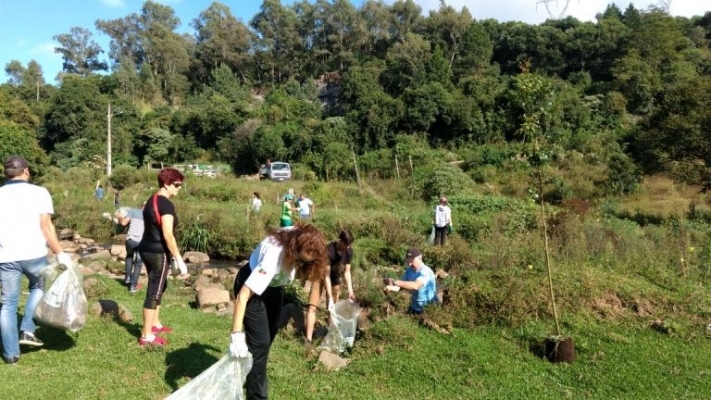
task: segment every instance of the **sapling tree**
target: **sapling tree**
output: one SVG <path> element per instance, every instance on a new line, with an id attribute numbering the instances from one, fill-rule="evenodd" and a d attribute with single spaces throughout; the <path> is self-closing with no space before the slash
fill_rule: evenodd
<path id="1" fill-rule="evenodd" d="M 528 62 L 521 65 L 522 73 L 515 77 L 513 83 L 512 98 L 522 110 L 522 118 L 519 130 L 527 150 L 529 163 L 534 169 L 533 174 L 535 187 L 533 191 L 534 196 L 540 207 L 544 245 L 545 260 L 547 269 L 549 292 L 552 310 L 554 318 L 557 338 L 561 338 L 561 333 L 555 299 L 547 231 L 547 214 L 543 195 L 544 173 L 542 168 L 548 159 L 548 155 L 543 148 L 545 144 L 546 134 L 546 127 L 555 94 L 553 85 L 546 77 L 530 72 Z"/>

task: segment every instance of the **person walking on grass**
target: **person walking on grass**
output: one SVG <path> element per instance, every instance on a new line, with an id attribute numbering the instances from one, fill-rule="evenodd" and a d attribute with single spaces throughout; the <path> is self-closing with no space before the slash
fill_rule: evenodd
<path id="1" fill-rule="evenodd" d="M 438 302 L 436 284 L 436 278 L 431 268 L 424 264 L 421 251 L 418 248 L 412 247 L 407 250 L 405 262 L 407 266 L 401 280 L 395 280 L 388 278 L 384 279 L 386 293 L 391 292 L 397 292 L 402 289 L 411 291 L 411 302 L 408 311 L 409 314 L 421 314 L 425 306 L 429 304 Z"/>
<path id="2" fill-rule="evenodd" d="M 299 210 L 299 216 L 301 221 L 306 222 L 312 222 L 314 217 L 315 209 L 315 205 L 313 201 L 309 198 L 304 196 L 304 194 L 300 194 L 297 203 L 297 207 Z"/>
<path id="3" fill-rule="evenodd" d="M 20 357 L 20 345 L 42 346 L 43 342 L 35 336 L 36 325 L 33 319 L 34 310 L 44 295 L 44 281 L 39 273 L 48 264 L 47 255 L 47 245 L 56 254 L 57 262 L 66 266 L 72 265 L 72 257 L 63 252 L 58 240 L 51 216 L 54 212 L 52 199 L 47 189 L 29 183 L 30 173 L 28 162 L 22 156 L 14 155 L 3 161 L 4 173 L 7 181 L 0 189 L 0 296 L 2 303 L 0 310 L 0 335 L 2 339 L 3 355 L 6 364 L 17 364 Z M 17 312 L 22 275 L 29 279 L 29 293 L 19 331 L 17 327 Z"/>
<path id="4" fill-rule="evenodd" d="M 435 236 L 434 245 L 444 245 L 447 239 L 447 235 L 452 226 L 451 211 L 450 207 L 448 205 L 448 201 L 446 197 L 440 197 L 438 204 L 435 209 L 434 212 L 433 224 L 435 229 Z"/>
<path id="5" fill-rule="evenodd" d="M 312 225 L 298 223 L 294 226 L 270 231 L 267 237 L 262 240 L 252 252 L 248 264 L 240 268 L 234 283 L 235 302 L 228 354 L 234 357 L 245 357 L 251 352 L 253 359 L 253 366 L 246 378 L 246 389 L 247 399 L 268 399 L 267 364 L 270 348 L 279 328 L 285 285 L 296 277 L 318 283 L 328 275 L 328 261 L 325 236 Z"/>
<path id="6" fill-rule="evenodd" d="M 178 219 L 174 205 L 170 200 L 179 193 L 185 177 L 175 168 L 165 168 L 158 173 L 158 184 L 160 189 L 146 201 L 143 210 L 143 216 L 145 229 L 138 248 L 141 259 L 145 263 L 148 279 L 146 296 L 143 306 L 143 325 L 139 342 L 140 346 L 155 345 L 160 346 L 168 344 L 165 339 L 156 335 L 160 333 L 170 333 L 173 329 L 163 325 L 160 319 L 160 308 L 162 296 L 167 286 L 167 276 L 170 270 L 171 259 L 175 262 L 183 277 L 187 275 L 187 268 L 178 248 L 175 236 L 175 230 L 178 225 Z"/>
<path id="7" fill-rule="evenodd" d="M 258 192 L 254 192 L 252 198 L 251 206 L 253 214 L 259 214 L 262 207 L 262 201 Z"/>
<path id="8" fill-rule="evenodd" d="M 104 199 L 104 197 L 105 193 L 103 188 L 102 185 L 98 184 L 95 190 L 95 198 L 100 201 Z"/>
<path id="9" fill-rule="evenodd" d="M 351 246 L 354 240 L 353 236 L 349 230 L 342 230 L 339 235 L 338 241 L 331 242 L 326 248 L 329 260 L 329 277 L 323 282 L 312 283 L 309 296 L 309 303 L 307 307 L 306 322 L 306 343 L 312 343 L 313 339 L 313 334 L 316 318 L 316 311 L 321 298 L 321 289 L 322 283 L 326 288 L 328 299 L 329 310 L 335 309 L 334 303 L 340 299 L 341 285 L 341 278 L 345 278 L 349 301 L 355 302 L 356 299 L 353 288 L 351 272 L 351 264 L 353 257 L 353 250 Z M 333 293 L 331 297 L 331 289 Z"/>
<path id="10" fill-rule="evenodd" d="M 293 225 L 292 216 L 292 212 L 298 209 L 294 208 L 291 202 L 293 199 L 293 195 L 287 194 L 284 198 L 282 205 L 282 211 L 280 221 L 280 227 L 288 227 Z"/>
<path id="11" fill-rule="evenodd" d="M 139 253 L 138 248 L 143 236 L 144 230 L 143 207 L 140 209 L 132 208 L 125 211 L 120 209 L 117 216 L 118 223 L 122 226 L 129 225 L 125 243 L 126 250 L 125 269 L 125 282 L 130 294 L 136 293 L 140 288 L 138 281 L 140 274 L 142 265 L 142 261 Z"/>

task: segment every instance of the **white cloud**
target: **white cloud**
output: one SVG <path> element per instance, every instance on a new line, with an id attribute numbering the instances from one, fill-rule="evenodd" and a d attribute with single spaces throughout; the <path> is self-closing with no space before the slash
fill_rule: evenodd
<path id="1" fill-rule="evenodd" d="M 126 6 L 125 1 L 123 0 L 100 0 L 103 4 L 109 7 L 114 8 L 122 8 Z"/>
<path id="2" fill-rule="evenodd" d="M 30 51 L 32 55 L 43 60 L 49 60 L 53 61 L 62 59 L 60 54 L 54 52 L 54 50 L 57 46 L 57 44 L 53 42 L 46 42 L 34 46 Z"/>
<path id="3" fill-rule="evenodd" d="M 516 20 L 531 23 L 540 23 L 551 17 L 544 4 L 538 0 L 499 0 L 495 1 L 475 0 L 446 0 L 447 4 L 458 10 L 466 6 L 471 14 L 478 20 L 492 18 L 502 21 Z M 658 0 L 552 0 L 547 4 L 550 11 L 556 18 L 565 8 L 565 15 L 572 16 L 584 21 L 594 21 L 597 13 L 603 12 L 609 3 L 615 3 L 623 12 L 631 2 L 637 9 L 646 10 L 649 6 L 659 6 Z M 711 6 L 708 1 L 694 0 L 671 0 L 670 11 L 672 15 L 690 17 L 696 15 L 703 15 L 711 10 Z M 425 15 L 431 10 L 437 10 L 440 5 L 439 0 L 415 0 L 422 8 Z M 566 10 L 566 1 L 570 1 Z"/>

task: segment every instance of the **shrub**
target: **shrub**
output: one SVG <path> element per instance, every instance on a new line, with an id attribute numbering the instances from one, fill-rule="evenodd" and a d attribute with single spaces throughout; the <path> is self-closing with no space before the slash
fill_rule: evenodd
<path id="1" fill-rule="evenodd" d="M 413 191 L 418 194 L 421 199 L 431 203 L 440 196 L 444 195 L 448 197 L 462 194 L 471 193 L 474 183 L 459 167 L 449 164 L 440 164 L 433 167 L 425 167 L 416 169 L 413 177 L 412 186 Z"/>

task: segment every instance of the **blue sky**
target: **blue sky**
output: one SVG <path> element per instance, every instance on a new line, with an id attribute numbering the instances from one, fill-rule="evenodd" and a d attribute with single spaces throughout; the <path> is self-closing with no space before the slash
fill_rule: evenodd
<path id="1" fill-rule="evenodd" d="M 134 12 L 139 13 L 144 0 L 0 0 L 0 24 L 2 31 L 0 38 L 0 64 L 3 68 L 10 60 L 17 59 L 25 65 L 33 59 L 40 63 L 48 83 L 54 83 L 54 78 L 61 69 L 61 57 L 53 51 L 57 44 L 51 39 L 54 35 L 68 33 L 75 25 L 94 31 L 94 38 L 104 50 L 108 50 L 108 37 L 95 31 L 95 20 L 100 19 L 106 20 L 124 17 Z M 563 11 L 582 20 L 593 20 L 596 13 L 603 11 L 608 3 L 614 2 L 623 9 L 630 3 L 641 9 L 657 4 L 659 0 L 551 0 L 548 11 L 539 0 L 448 0 L 447 4 L 459 9 L 465 6 L 476 19 L 494 18 L 500 21 L 516 20 L 532 23 L 540 23 L 551 15 L 558 15 Z M 211 4 L 214 0 L 159 0 L 158 2 L 171 6 L 181 21 L 180 31 L 191 32 L 190 22 Z M 711 0 L 673 0 L 671 4 L 671 14 L 689 17 L 711 11 Z M 223 0 L 235 16 L 247 22 L 258 12 L 262 0 Z M 423 9 L 423 13 L 439 8 L 439 0 L 415 0 Z M 0 82 L 4 82 L 7 78 L 2 70 Z M 351 0 L 358 7 L 364 0 Z M 292 4 L 294 0 L 287 0 L 283 4 Z M 392 0 L 385 1 L 392 4 Z"/>

